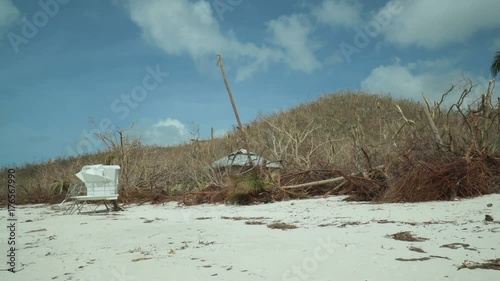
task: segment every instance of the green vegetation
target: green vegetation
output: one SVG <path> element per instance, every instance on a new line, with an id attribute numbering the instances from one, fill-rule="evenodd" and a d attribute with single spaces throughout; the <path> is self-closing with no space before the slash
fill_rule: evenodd
<path id="1" fill-rule="evenodd" d="M 500 49 L 499 52 L 498 50 L 494 56 L 490 69 L 493 79 L 495 79 L 497 75 L 500 71 Z"/>

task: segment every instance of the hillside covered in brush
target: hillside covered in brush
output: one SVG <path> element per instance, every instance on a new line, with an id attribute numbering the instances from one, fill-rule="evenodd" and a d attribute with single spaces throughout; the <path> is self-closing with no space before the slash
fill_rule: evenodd
<path id="1" fill-rule="evenodd" d="M 116 131 L 100 132 L 106 151 L 43 163 L 26 165 L 16 170 L 18 203 L 56 203 L 61 201 L 69 186 L 77 181 L 75 175 L 83 165 L 98 164 L 116 164 L 122 167 L 120 179 L 120 197 L 123 202 L 141 202 L 150 199 L 154 201 L 154 196 L 176 196 L 188 191 L 197 191 L 209 186 L 227 186 L 223 175 L 210 167 L 210 163 L 232 152 L 245 147 L 271 160 L 283 163 L 282 179 L 266 180 L 265 185 L 270 188 L 279 187 L 284 179 L 289 179 L 289 183 L 297 183 L 297 176 L 293 182 L 290 176 L 309 171 L 342 171 L 347 174 L 370 170 L 374 167 L 385 165 L 385 184 L 399 187 L 409 182 L 400 182 L 402 173 L 419 170 L 409 164 L 424 160 L 430 163 L 426 173 L 425 169 L 420 172 L 431 175 L 432 165 L 439 167 L 448 164 L 458 167 L 454 161 L 463 161 L 466 174 L 471 171 L 480 175 L 481 184 L 488 184 L 488 192 L 498 192 L 499 176 L 489 170 L 499 165 L 500 140 L 496 137 L 500 134 L 500 121 L 498 105 L 491 104 L 491 93 L 486 93 L 482 98 L 470 104 L 464 103 L 473 86 L 465 83 L 464 92 L 450 93 L 447 98 L 456 100 L 447 103 L 443 100 L 433 102 L 423 101 L 398 100 L 386 96 L 357 92 L 341 92 L 323 96 L 316 100 L 266 116 L 261 115 L 244 126 L 245 137 L 236 130 L 223 137 L 209 140 L 196 140 L 189 143 L 169 147 L 147 146 Z M 416 174 L 414 180 L 417 188 L 422 174 Z M 477 159 L 483 159 L 481 164 L 469 164 Z M 1 193 L 6 191 L 6 183 L 2 182 Z M 409 198 L 396 198 L 395 201 L 407 201 Z M 483 188 L 472 195 L 487 192 Z M 437 178 L 447 177 L 443 174 Z"/>

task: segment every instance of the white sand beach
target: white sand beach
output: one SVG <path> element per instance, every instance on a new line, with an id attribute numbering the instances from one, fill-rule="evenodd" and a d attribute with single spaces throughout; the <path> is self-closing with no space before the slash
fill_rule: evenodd
<path id="1" fill-rule="evenodd" d="M 3 254 L 0 275 L 0 280 L 79 280 L 86 281 L 179 280 L 190 281 L 201 280 L 315 280 L 499 280 L 500 270 L 459 268 L 463 265 L 500 258 L 500 194 L 454 201 L 402 204 L 373 204 L 342 201 L 343 197 L 333 197 L 290 201 L 250 206 L 215 205 L 179 206 L 174 202 L 162 205 L 129 205 L 121 212 L 65 215 L 50 205 L 19 206 L 17 210 L 16 247 L 16 274 L 9 272 Z M 0 209 L 2 251 L 7 253 L 7 209 Z M 415 237 L 426 238 L 422 241 L 399 241 L 388 235 L 408 231 Z M 295 225 L 295 229 L 282 230 L 266 227 L 275 221 Z M 491 215 L 495 221 L 485 221 L 485 215 Z"/>

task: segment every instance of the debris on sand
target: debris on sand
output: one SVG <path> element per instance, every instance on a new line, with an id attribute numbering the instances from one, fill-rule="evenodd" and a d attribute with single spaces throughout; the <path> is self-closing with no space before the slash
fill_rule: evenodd
<path id="1" fill-rule="evenodd" d="M 150 257 L 142 257 L 140 258 L 136 258 L 130 261 L 135 262 L 145 260 L 153 259 Z"/>
<path id="2" fill-rule="evenodd" d="M 406 261 L 404 262 L 413 261 L 424 261 L 429 260 L 433 258 L 438 258 L 450 260 L 450 258 L 446 257 L 439 256 L 433 255 L 431 255 L 427 257 L 415 258 L 396 258 L 396 260 L 401 261 Z"/>
<path id="3" fill-rule="evenodd" d="M 443 248 L 447 248 L 454 249 L 463 248 L 467 248 L 471 245 L 463 243 L 449 243 L 451 244 L 446 244 L 439 247 Z"/>
<path id="4" fill-rule="evenodd" d="M 319 224 L 318 227 L 323 227 L 334 226 L 334 224 L 332 223 L 327 223 L 325 224 Z"/>
<path id="5" fill-rule="evenodd" d="M 267 225 L 268 228 L 275 229 L 287 230 L 288 229 L 294 229 L 298 227 L 294 225 L 281 222 L 275 222 L 277 223 L 272 223 Z"/>
<path id="6" fill-rule="evenodd" d="M 445 248 L 456 249 L 463 248 L 467 250 L 476 251 L 478 250 L 474 248 L 471 248 L 469 244 L 461 243 L 452 243 L 450 244 L 446 244 L 441 246 L 441 248 Z"/>
<path id="7" fill-rule="evenodd" d="M 478 269 L 483 269 L 500 270 L 500 258 L 499 258 L 492 260 L 488 260 L 484 263 L 480 263 L 467 260 L 464 261 L 462 265 L 458 267 L 458 270 L 465 268 L 470 269 L 475 269 L 480 268 Z"/>
<path id="8" fill-rule="evenodd" d="M 368 224 L 366 223 L 362 223 L 358 221 L 350 221 L 346 222 L 340 225 L 339 228 L 345 228 L 347 226 L 355 226 L 363 224 Z"/>
<path id="9" fill-rule="evenodd" d="M 257 220 L 270 219 L 267 217 L 244 217 L 238 216 L 234 217 L 222 216 L 221 219 L 229 220 L 233 220 L 237 221 L 242 220 Z"/>
<path id="10" fill-rule="evenodd" d="M 248 220 L 250 221 L 245 221 L 245 224 L 250 225 L 261 225 L 266 224 L 265 222 L 256 220 Z"/>
<path id="11" fill-rule="evenodd" d="M 411 261 L 424 261 L 432 259 L 429 257 L 423 257 L 421 258 L 411 258 L 407 259 L 403 258 L 396 258 L 396 260 L 401 261 L 406 261 L 404 262 Z"/>
<path id="12" fill-rule="evenodd" d="M 38 229 L 25 232 L 28 233 L 40 232 L 47 231 L 47 229 L 45 228 L 40 228 L 42 229 Z"/>
<path id="13" fill-rule="evenodd" d="M 411 251 L 422 253 L 426 253 L 425 251 L 420 248 L 411 246 L 409 249 Z"/>
<path id="14" fill-rule="evenodd" d="M 195 218 L 195 220 L 209 220 L 213 218 L 211 217 L 199 217 Z"/>
<path id="15" fill-rule="evenodd" d="M 402 241 L 413 242 L 420 242 L 424 241 L 429 240 L 428 238 L 416 237 L 412 235 L 409 231 L 403 231 L 405 232 L 400 232 L 387 236 L 396 240 Z"/>

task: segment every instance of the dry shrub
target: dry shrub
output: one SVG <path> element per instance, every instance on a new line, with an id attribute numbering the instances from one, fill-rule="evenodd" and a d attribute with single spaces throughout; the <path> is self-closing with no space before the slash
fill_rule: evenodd
<path id="1" fill-rule="evenodd" d="M 465 102 L 472 98 L 473 84 L 470 79 L 465 79 L 452 87 L 443 94 L 440 101 L 435 100 L 433 105 L 425 98 L 426 105 L 423 109 L 426 117 L 424 122 L 428 127 L 408 139 L 406 146 L 410 148 L 398 158 L 402 160 L 393 168 L 390 186 L 378 201 L 383 202 L 415 202 L 474 197 L 498 192 L 500 184 L 500 162 L 498 156 L 500 152 L 499 138 L 500 130 L 500 104 L 493 105 L 492 96 L 494 81 L 489 82 L 487 91 L 481 97 L 470 102 Z M 447 106 L 445 102 L 447 95 L 460 93 L 458 100 Z"/>
<path id="2" fill-rule="evenodd" d="M 210 185 L 200 191 L 196 191 L 186 192 L 183 196 L 182 201 L 184 205 L 193 205 L 209 203 L 222 203 L 226 202 L 227 195 L 228 191 L 225 187 L 217 185 Z"/>
<path id="3" fill-rule="evenodd" d="M 488 168 L 491 172 L 492 176 L 493 188 L 494 188 L 493 192 L 497 193 L 500 192 L 500 155 L 492 155 L 488 154 L 482 156 L 481 160 Z"/>
<path id="4" fill-rule="evenodd" d="M 270 189 L 267 182 L 259 175 L 251 172 L 247 174 L 237 175 L 230 175 L 231 180 L 229 185 L 227 186 L 228 190 L 226 202 L 233 204 L 244 205 L 248 205 L 253 203 L 262 202 L 272 202 L 272 193 Z"/>
<path id="5" fill-rule="evenodd" d="M 417 202 L 439 200 L 451 200 L 457 198 L 465 198 L 479 196 L 486 194 L 490 194 L 498 190 L 498 186 L 495 186 L 495 175 L 487 165 L 484 157 L 467 161 L 464 159 L 456 157 L 433 157 L 431 158 L 414 160 L 408 157 L 398 173 L 400 175 L 392 182 L 387 190 L 379 200 L 381 202 Z"/>
<path id="6" fill-rule="evenodd" d="M 269 203 L 274 202 L 276 198 L 274 195 L 273 191 L 269 190 L 265 190 L 260 192 L 244 193 L 234 193 L 229 195 L 228 198 L 227 202 L 232 204 L 243 205 L 248 205 L 262 203 Z"/>
<path id="7" fill-rule="evenodd" d="M 27 188 L 24 186 L 17 186 L 16 191 L 16 204 L 35 204 L 46 203 L 52 201 L 54 197 L 61 197 L 60 194 L 56 194 L 53 189 L 49 189 L 40 184 L 37 184 Z M 63 196 L 60 202 L 65 198 Z M 7 196 L 3 197 L 7 199 Z"/>
<path id="8" fill-rule="evenodd" d="M 106 131 L 98 135 L 107 151 L 33 165 L 26 165 L 16 170 L 19 204 L 53 202 L 66 192 L 66 186 L 77 181 L 75 175 L 83 165 L 98 164 L 116 164 L 122 167 L 120 178 L 120 196 L 124 202 L 163 201 L 186 192 L 216 192 L 190 195 L 194 203 L 223 202 L 247 203 L 254 202 L 266 202 L 328 194 L 349 194 L 351 200 L 409 201 L 414 200 L 444 200 L 458 196 L 475 196 L 498 188 L 500 181 L 500 168 L 497 156 L 500 152 L 500 106 L 491 104 L 492 94 L 490 90 L 470 107 L 466 103 L 470 98 L 472 83 L 466 79 L 465 88 L 458 101 L 452 105 L 443 101 L 447 94 L 452 94 L 453 86 L 440 101 L 430 102 L 423 107 L 416 102 L 405 100 L 394 101 L 391 97 L 357 92 L 342 92 L 323 96 L 316 100 L 254 120 L 245 126 L 250 149 L 268 159 L 281 162 L 284 166 L 281 182 L 265 182 L 265 189 L 254 188 L 251 184 L 244 187 L 224 184 L 222 176 L 210 167 L 211 162 L 245 146 L 235 130 L 220 138 L 201 140 L 196 135 L 193 142 L 169 147 L 145 146 L 124 133 L 128 130 Z M 275 187 L 303 183 L 337 177 L 337 171 L 356 172 L 369 170 L 373 167 L 384 164 L 388 165 L 403 155 L 408 147 L 414 148 L 415 144 L 426 148 L 429 157 L 414 158 L 391 168 L 389 181 L 375 174 L 364 177 L 349 177 L 341 190 L 335 184 L 286 191 Z M 226 188 L 218 191 L 203 190 L 205 186 L 217 186 Z M 6 184 L 0 181 L 0 195 L 5 199 Z M 424 107 L 430 112 L 430 122 L 423 112 Z M 450 152 L 453 157 L 440 154 L 443 150 Z M 428 123 L 432 123 L 437 130 L 431 130 Z"/>
<path id="9" fill-rule="evenodd" d="M 319 170 L 309 170 L 292 173 L 288 173 L 281 176 L 280 181 L 281 186 L 287 186 L 300 184 L 324 180 L 333 178 L 341 176 L 343 174 L 339 171 L 330 169 L 321 169 Z M 287 191 L 286 195 L 289 198 L 299 198 L 307 196 L 314 196 L 323 195 L 327 193 L 337 186 L 336 182 L 331 184 L 325 184 L 318 186 L 314 186 L 297 189 L 293 191 Z"/>
<path id="10" fill-rule="evenodd" d="M 143 204 L 147 202 L 154 204 L 160 204 L 171 201 L 175 201 L 179 199 L 179 198 L 175 196 L 171 196 L 168 192 L 163 189 L 159 188 L 154 188 L 150 189 L 144 188 L 129 188 L 125 194 L 120 194 L 119 199 L 120 203 L 130 204 L 135 203 L 139 204 Z"/>
<path id="11" fill-rule="evenodd" d="M 191 205 L 209 203 L 225 203 L 241 205 L 248 205 L 258 203 L 266 203 L 283 200 L 283 195 L 278 193 L 280 192 L 264 179 L 262 174 L 250 173 L 246 174 L 236 174 L 226 175 L 224 178 L 225 186 L 212 184 L 198 191 L 191 191 L 184 194 L 182 202 L 186 205 Z"/>
<path id="12" fill-rule="evenodd" d="M 301 104 L 289 110 L 279 112 L 267 117 L 261 116 L 259 120 L 251 123 L 248 132 L 252 146 L 271 154 L 269 159 L 275 159 L 282 160 L 285 165 L 285 172 L 298 172 L 306 170 L 337 169 L 356 171 L 369 169 L 365 153 L 360 150 L 363 148 L 374 166 L 383 162 L 390 156 L 396 156 L 403 147 L 399 138 L 412 133 L 394 105 L 394 101 L 391 97 L 360 92 L 340 92 L 329 95 L 325 95 L 312 102 Z M 397 100 L 398 104 L 408 118 L 416 121 L 420 115 L 420 106 L 415 102 L 404 100 Z"/>
<path id="13" fill-rule="evenodd" d="M 385 193 L 388 188 L 387 177 L 384 172 L 375 170 L 370 173 L 365 173 L 364 176 L 352 176 L 344 175 L 344 177 L 347 181 L 347 183 L 343 189 L 339 191 L 338 195 L 350 195 L 344 200 L 349 201 L 374 201 L 380 198 Z"/>
<path id="14" fill-rule="evenodd" d="M 268 159 L 276 161 L 281 160 L 285 166 L 284 173 L 292 173 L 307 170 L 318 170 L 341 169 L 349 171 L 366 169 L 364 157 L 353 145 L 353 133 L 358 147 L 365 147 L 370 144 L 383 142 L 390 139 L 399 129 L 403 123 L 393 105 L 393 101 L 390 97 L 356 92 L 342 92 L 324 96 L 318 99 L 265 117 L 266 122 L 259 118 L 245 126 L 249 141 L 250 149 Z M 120 178 L 120 195 L 127 202 L 140 202 L 148 197 L 142 193 L 152 192 L 152 198 L 163 196 L 159 190 L 163 190 L 173 196 L 183 192 L 198 191 L 207 185 L 223 185 L 221 177 L 210 168 L 210 163 L 245 146 L 234 130 L 223 137 L 206 140 L 200 140 L 196 135 L 193 142 L 169 147 L 145 146 L 128 134 L 130 128 L 123 130 L 110 130 L 97 134 L 106 150 L 102 152 L 64 159 L 58 159 L 53 163 L 44 163 L 20 167 L 17 171 L 20 181 L 18 186 L 24 186 L 28 192 L 20 191 L 19 203 L 48 202 L 65 193 L 64 182 L 74 183 L 79 180 L 74 176 L 84 165 L 99 164 L 116 164 L 122 167 Z M 386 154 L 397 155 L 395 148 L 385 145 L 375 148 L 367 148 L 370 157 L 377 163 L 382 163 Z M 274 190 L 252 194 L 250 200 L 258 195 L 267 196 L 268 200 L 278 200 L 295 196 Z M 418 111 L 415 103 L 404 101 L 398 101 L 408 118 L 416 118 Z M 243 196 L 234 191 L 235 201 L 245 201 Z M 311 173 L 310 178 L 328 176 Z M 3 181 L 0 185 L 0 192 L 5 192 Z M 316 189 L 321 193 L 331 186 L 325 186 L 324 190 Z M 408 133 L 405 128 L 400 135 Z M 271 183 L 265 186 L 278 185 Z M 302 198 L 303 194 L 295 198 Z"/>

